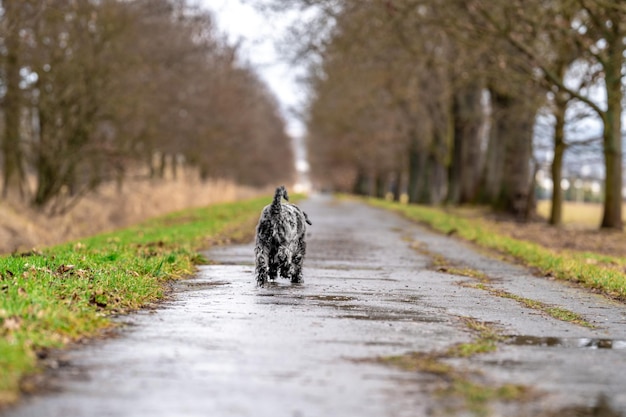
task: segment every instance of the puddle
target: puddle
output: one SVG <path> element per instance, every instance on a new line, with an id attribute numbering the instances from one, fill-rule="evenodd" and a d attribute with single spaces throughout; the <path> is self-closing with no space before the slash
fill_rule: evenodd
<path id="1" fill-rule="evenodd" d="M 398 299 L 389 299 L 386 301 L 396 302 L 396 301 L 404 303 L 414 304 L 417 303 L 421 303 L 424 297 L 420 295 L 416 295 L 414 296 L 411 295 L 407 296 L 403 296 L 402 298 Z"/>
<path id="2" fill-rule="evenodd" d="M 371 266 L 373 267 L 359 266 L 355 266 L 352 264 L 343 265 L 327 264 L 316 264 L 315 269 L 327 271 L 337 271 L 341 272 L 352 271 L 382 271 L 386 269 L 385 267 L 379 267 Z M 325 261 L 329 258 L 321 258 L 317 261 Z M 343 278 L 338 276 L 337 278 Z"/>
<path id="3" fill-rule="evenodd" d="M 626 340 L 607 339 L 597 338 L 566 338 L 548 337 L 526 336 L 517 335 L 519 336 L 510 336 L 505 343 L 510 345 L 521 346 L 559 347 L 568 348 L 599 349 L 626 349 Z"/>
<path id="4" fill-rule="evenodd" d="M 224 281 L 201 281 L 187 280 L 189 281 L 184 281 L 174 284 L 175 290 L 182 292 L 189 291 L 193 291 L 207 289 L 231 284 L 230 282 Z"/>
<path id="5" fill-rule="evenodd" d="M 549 417 L 570 417 L 568 416 L 577 417 L 622 417 L 623 415 L 611 405 L 609 399 L 605 394 L 601 393 L 598 397 L 597 401 L 595 405 L 580 405 L 570 406 L 555 410 L 552 410 L 541 414 L 542 416 Z"/>
<path id="6" fill-rule="evenodd" d="M 374 341 L 368 341 L 364 342 L 360 340 L 321 340 L 317 343 L 326 344 L 347 345 L 362 346 L 385 347 L 399 347 L 410 348 L 411 344 L 404 342 L 396 342 Z"/>
<path id="7" fill-rule="evenodd" d="M 343 309 L 348 307 L 345 305 L 337 305 L 336 303 L 348 302 L 356 300 L 355 297 L 335 295 L 315 295 L 305 296 L 282 293 L 260 293 L 256 296 L 265 297 L 273 297 L 275 298 L 263 300 L 263 298 L 257 302 L 267 304 L 284 305 L 305 306 L 307 300 L 312 301 L 314 305 L 335 307 Z M 360 308 L 362 307 L 351 306 L 351 308 Z"/>
<path id="8" fill-rule="evenodd" d="M 444 320 L 438 317 L 433 316 L 419 315 L 412 313 L 411 314 L 379 312 L 368 312 L 370 313 L 358 314 L 351 314 L 341 315 L 337 318 L 353 319 L 356 320 L 379 321 L 400 322 L 425 322 L 430 323 L 443 322 Z"/>
<path id="9" fill-rule="evenodd" d="M 295 294 L 295 291 L 301 291 L 304 287 L 303 282 L 295 283 L 291 283 L 288 279 L 280 278 L 281 279 L 271 280 L 267 282 L 262 286 L 255 284 L 258 296 L 267 296 L 267 294 Z"/>
<path id="10" fill-rule="evenodd" d="M 356 298 L 348 296 L 328 295 L 314 295 L 310 296 L 305 296 L 304 298 L 312 300 L 320 301 L 335 302 L 343 302 L 352 301 L 356 300 Z"/>

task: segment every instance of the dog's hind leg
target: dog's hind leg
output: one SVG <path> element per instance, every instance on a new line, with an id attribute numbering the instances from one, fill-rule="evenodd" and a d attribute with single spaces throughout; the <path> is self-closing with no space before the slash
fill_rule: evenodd
<path id="1" fill-rule="evenodd" d="M 269 262 L 269 265 L 268 270 L 269 274 L 268 278 L 271 280 L 275 280 L 277 278 L 278 274 L 278 268 L 280 263 L 279 262 L 277 258 L 277 251 L 274 249 L 272 249 L 269 254 L 268 258 Z"/>
<path id="2" fill-rule="evenodd" d="M 277 265 L 277 269 L 280 269 L 280 276 L 283 278 L 289 278 L 289 265 L 291 264 L 291 260 L 290 251 L 286 247 L 282 246 L 278 249 L 276 259 Z"/>
<path id="3" fill-rule="evenodd" d="M 265 247 L 261 247 L 257 246 L 255 249 L 255 267 L 256 277 L 258 285 L 263 286 L 267 282 L 270 275 L 270 266 L 269 250 Z"/>
<path id="4" fill-rule="evenodd" d="M 290 274 L 291 282 L 294 283 L 302 282 L 302 268 L 305 254 L 306 250 L 306 243 L 302 237 L 298 242 L 298 250 L 296 250 L 294 255 L 292 259 L 290 270 Z"/>

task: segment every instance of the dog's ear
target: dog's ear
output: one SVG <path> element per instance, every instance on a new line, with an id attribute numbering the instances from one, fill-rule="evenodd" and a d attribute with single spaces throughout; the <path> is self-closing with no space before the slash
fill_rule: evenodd
<path id="1" fill-rule="evenodd" d="M 310 225 L 312 225 L 312 223 L 309 219 L 307 214 L 305 213 L 307 212 L 303 212 L 305 219 L 306 223 Z"/>
<path id="2" fill-rule="evenodd" d="M 287 190 L 284 186 L 281 186 L 281 187 L 283 191 L 283 196 L 286 201 L 289 201 L 289 198 Z"/>

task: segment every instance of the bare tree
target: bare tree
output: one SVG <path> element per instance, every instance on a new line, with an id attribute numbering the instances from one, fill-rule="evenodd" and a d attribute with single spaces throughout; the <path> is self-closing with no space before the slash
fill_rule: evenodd
<path id="1" fill-rule="evenodd" d="M 485 2 L 479 1 L 467 2 L 467 12 L 483 30 L 489 30 L 496 36 L 504 39 L 522 55 L 527 58 L 538 71 L 533 71 L 529 74 L 534 77 L 538 75 L 549 90 L 565 99 L 575 99 L 589 106 L 601 119 L 603 127 L 604 164 L 606 172 L 604 210 L 601 227 L 622 229 L 622 143 L 621 122 L 623 91 L 622 86 L 626 31 L 626 5 L 618 2 L 595 2 L 584 0 L 568 0 L 553 2 L 538 0 L 532 3 L 517 1 Z M 559 65 L 555 66 L 552 51 L 547 51 L 537 39 L 540 34 L 555 32 L 555 37 L 561 40 L 567 39 L 572 45 L 569 50 L 579 51 L 578 60 L 586 62 L 588 72 L 580 77 L 577 84 L 573 86 L 565 81 L 563 71 L 559 71 Z M 589 86 L 599 80 L 606 91 L 606 108 L 589 95 Z"/>
<path id="2" fill-rule="evenodd" d="M 54 213 L 67 210 L 80 198 L 103 182 L 113 180 L 121 184 L 126 173 L 143 165 L 148 168 L 146 177 L 162 178 L 166 162 L 186 159 L 187 163 L 199 167 L 202 175 L 230 179 L 255 186 L 291 180 L 294 172 L 291 140 L 286 134 L 278 105 L 253 70 L 239 62 L 236 47 L 229 44 L 216 30 L 210 15 L 182 0 L 156 0 L 79 2 L 31 0 L 24 2 L 4 1 L 0 29 L 4 32 L 0 77 L 4 87 L 2 100 L 4 120 L 3 154 L 4 194 L 13 185 L 20 187 L 27 171 L 37 179 L 31 202 Z"/>
<path id="3" fill-rule="evenodd" d="M 24 64 L 22 51 L 23 47 L 22 30 L 29 22 L 35 13 L 32 2 L 20 2 L 13 0 L 4 0 L 2 4 L 4 15 L 2 21 L 2 35 L 4 50 L 3 63 L 4 73 L 2 79 L 5 91 L 2 103 L 4 116 L 4 130 L 2 140 L 3 172 L 3 184 L 2 195 L 6 198 L 11 187 L 17 188 L 21 196 L 24 197 L 25 166 L 24 153 L 20 125 L 21 113 L 24 101 L 20 90 L 22 79 L 20 71 Z"/>

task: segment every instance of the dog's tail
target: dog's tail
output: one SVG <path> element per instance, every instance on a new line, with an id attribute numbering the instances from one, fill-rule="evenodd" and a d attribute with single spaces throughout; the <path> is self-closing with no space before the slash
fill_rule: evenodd
<path id="1" fill-rule="evenodd" d="M 275 193 L 273 201 L 271 207 L 272 212 L 280 212 L 281 206 L 281 201 L 283 197 L 286 201 L 289 201 L 289 199 L 287 191 L 285 187 L 283 186 L 279 186 L 281 187 L 277 187 Z"/>

